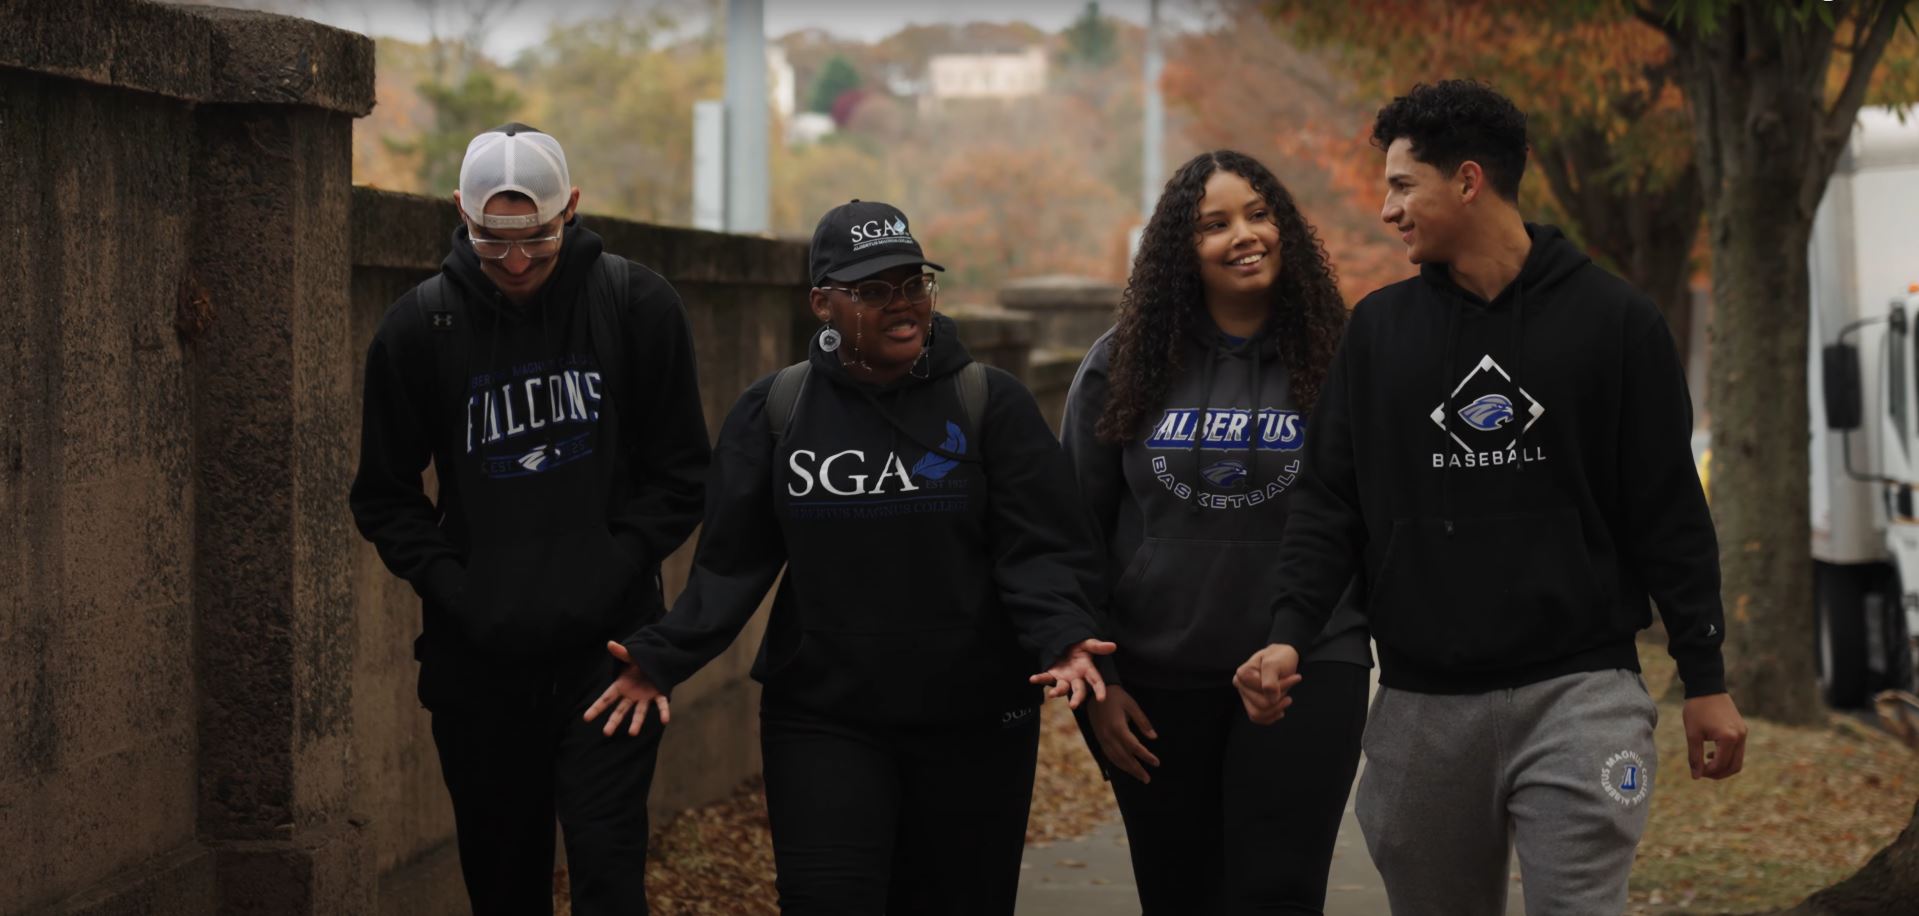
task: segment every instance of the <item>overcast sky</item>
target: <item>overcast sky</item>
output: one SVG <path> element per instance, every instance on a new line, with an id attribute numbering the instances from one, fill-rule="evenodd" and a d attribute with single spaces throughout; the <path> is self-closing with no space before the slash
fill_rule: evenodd
<path id="1" fill-rule="evenodd" d="M 947 0 L 764 0 L 766 33 L 772 37 L 815 27 L 849 38 L 876 41 L 908 25 L 985 21 L 1026 21 L 1046 31 L 1056 31 L 1073 21 L 1084 8 L 1084 0 L 971 0 L 962 4 Z M 377 37 L 387 36 L 420 42 L 430 37 L 434 15 L 440 16 L 443 30 L 456 33 L 462 29 L 467 8 L 487 0 L 443 0 L 430 11 L 417 0 L 212 0 L 238 6 L 277 6 L 305 17 Z M 575 0 L 566 4 L 523 0 L 488 33 L 486 51 L 497 60 L 510 60 L 522 50 L 543 41 L 551 25 L 604 16 L 622 9 L 641 11 L 658 7 L 663 0 Z M 1106 0 L 1099 5 L 1103 14 L 1144 24 L 1149 0 Z M 1162 0 L 1162 18 L 1173 28 L 1198 22 L 1191 0 Z M 682 8 L 699 9 L 701 5 L 684 0 L 664 0 Z"/>

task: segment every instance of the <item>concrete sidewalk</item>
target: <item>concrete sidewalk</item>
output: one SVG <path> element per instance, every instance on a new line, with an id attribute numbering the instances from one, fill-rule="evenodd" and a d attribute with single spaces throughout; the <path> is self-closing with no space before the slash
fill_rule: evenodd
<path id="1" fill-rule="evenodd" d="M 1140 913 L 1123 827 L 1115 810 L 1113 819 L 1089 836 L 1076 841 L 1028 846 L 1022 867 L 1018 916 L 1115 916 Z M 1389 910 L 1381 879 L 1370 858 L 1354 812 L 1350 791 L 1330 870 L 1325 913 L 1329 916 L 1387 916 Z M 1523 916 L 1523 907 L 1514 865 L 1507 916 Z"/>
<path id="2" fill-rule="evenodd" d="M 1088 837 L 1076 841 L 1029 848 L 1023 867 L 1018 912 L 1020 916 L 1110 916 L 1139 912 L 1123 827 L 1115 819 Z M 1330 916 L 1372 916 L 1389 913 L 1385 893 L 1348 808 L 1347 824 L 1343 825 L 1329 876 L 1326 912 Z"/>

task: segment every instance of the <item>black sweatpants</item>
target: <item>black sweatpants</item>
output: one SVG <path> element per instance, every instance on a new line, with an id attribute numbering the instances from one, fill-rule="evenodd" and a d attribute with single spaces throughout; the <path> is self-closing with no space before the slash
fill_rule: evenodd
<path id="1" fill-rule="evenodd" d="M 1251 723 L 1234 687 L 1175 690 L 1126 685 L 1160 737 L 1141 740 L 1161 761 L 1146 785 L 1117 770 L 1108 770 L 1126 828 L 1139 896 L 1145 916 L 1239 916 L 1243 914 L 1317 914 L 1323 911 L 1329 869 L 1340 821 L 1356 772 L 1366 712 L 1369 677 L 1367 668 L 1345 662 L 1314 662 L 1302 666 L 1303 679 L 1284 718 L 1269 727 Z"/>
<path id="2" fill-rule="evenodd" d="M 1037 708 L 976 726 L 935 730 L 884 730 L 767 703 L 760 712 L 767 803 L 776 861 L 780 906 L 783 916 L 938 916 L 1011 916 L 1014 910 L 1039 741 Z"/>
<path id="3" fill-rule="evenodd" d="M 622 729 L 610 738 L 601 733 L 605 715 L 595 724 L 582 721 L 583 712 L 614 678 L 617 666 L 608 655 L 604 664 L 586 664 L 516 696 L 489 696 L 486 702 L 456 705 L 437 703 L 432 716 L 432 730 L 454 810 L 461 867 L 474 915 L 552 913 L 555 819 L 565 840 L 573 912 L 579 916 L 643 916 L 648 912 L 643 879 L 648 836 L 647 800 L 663 728 L 654 714 L 636 738 Z"/>

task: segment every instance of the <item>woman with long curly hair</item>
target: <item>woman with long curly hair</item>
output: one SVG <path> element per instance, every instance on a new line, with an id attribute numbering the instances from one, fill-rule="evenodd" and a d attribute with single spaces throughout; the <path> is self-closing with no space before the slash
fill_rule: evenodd
<path id="1" fill-rule="evenodd" d="M 1285 525 L 1288 490 L 1298 478 L 1306 423 L 1345 325 L 1346 311 L 1322 246 L 1285 187 L 1257 160 L 1223 149 L 1193 158 L 1171 177 L 1144 232 L 1116 325 L 1092 346 L 1074 380 L 1061 437 L 1108 551 L 1107 598 L 1119 678 L 1081 720 L 1122 811 L 1144 913 L 1319 913 L 1341 814 L 1357 767 L 1371 658 L 1364 620 L 1347 601 L 1309 652 L 1289 696 L 1305 700 L 1274 726 L 1251 722 L 1230 679 L 1239 663 L 1266 644 L 1272 618 L 1271 557 Z"/>

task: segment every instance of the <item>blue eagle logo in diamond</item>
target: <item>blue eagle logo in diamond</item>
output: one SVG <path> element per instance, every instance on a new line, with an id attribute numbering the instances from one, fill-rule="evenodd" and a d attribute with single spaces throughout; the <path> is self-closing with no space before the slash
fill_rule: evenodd
<path id="1" fill-rule="evenodd" d="M 1514 419 L 1515 411 L 1512 402 L 1502 394 L 1488 394 L 1480 397 L 1459 411 L 1459 416 L 1472 428 L 1482 431 L 1494 431 Z"/>

